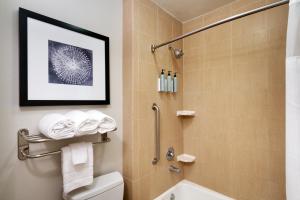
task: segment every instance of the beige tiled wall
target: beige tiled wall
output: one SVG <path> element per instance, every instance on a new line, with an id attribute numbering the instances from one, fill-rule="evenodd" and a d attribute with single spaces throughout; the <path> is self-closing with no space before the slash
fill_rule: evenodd
<path id="1" fill-rule="evenodd" d="M 124 107 L 124 121 L 123 170 L 125 181 L 125 198 L 131 200 L 151 200 L 183 178 L 185 178 L 239 200 L 285 200 L 284 168 L 285 150 L 284 120 L 285 72 L 284 68 L 285 52 L 285 42 L 288 7 L 284 6 L 231 22 L 185 39 L 173 45 L 183 48 L 185 53 L 183 59 L 178 60 L 174 59 L 167 48 L 159 48 L 155 54 L 150 54 L 150 45 L 164 41 L 186 32 L 226 17 L 269 3 L 275 0 L 238 0 L 183 24 L 168 15 L 149 0 L 124 0 Z M 176 95 L 156 93 L 156 82 L 162 67 L 168 68 L 179 73 L 180 90 Z M 183 152 L 197 155 L 195 164 L 184 166 L 184 173 L 179 175 L 168 172 L 168 167 L 172 162 L 167 162 L 165 158 L 166 149 L 170 146 L 174 146 L 177 154 Z M 154 153 L 154 113 L 150 106 L 155 102 L 161 106 L 161 161 L 155 167 L 151 163 Z M 196 110 L 197 114 L 195 118 L 187 118 L 182 121 L 175 116 L 175 111 L 182 108 Z"/>
<path id="2" fill-rule="evenodd" d="M 195 118 L 185 119 L 183 123 L 184 152 L 198 156 L 196 163 L 184 167 L 185 178 L 240 200 L 285 200 L 285 194 L 285 123 L 284 111 L 285 89 L 285 43 L 288 7 L 283 6 L 270 10 L 228 23 L 188 38 L 184 39 L 183 44 L 185 53 L 183 67 L 183 105 L 184 109 L 196 110 L 197 114 Z M 215 21 L 265 4 L 272 1 L 239 0 L 183 24 L 183 31 L 187 32 Z"/>
<path id="3" fill-rule="evenodd" d="M 125 192 L 125 198 L 132 200 L 151 200 L 183 178 L 183 173 L 179 174 L 170 173 L 168 170 L 169 164 L 179 164 L 166 161 L 165 156 L 167 149 L 172 146 L 175 148 L 176 153 L 181 153 L 183 148 L 182 137 L 182 123 L 176 116 L 176 110 L 181 109 L 182 105 L 182 59 L 178 60 L 174 59 L 167 47 L 159 49 L 155 54 L 151 53 L 150 48 L 151 44 L 164 41 L 176 36 L 182 34 L 182 24 L 168 15 L 149 0 L 124 0 L 124 77 L 123 82 L 124 86 L 124 124 L 123 171 L 126 185 Z M 179 72 L 179 78 L 180 88 L 178 94 L 162 94 L 157 92 L 157 79 L 162 68 Z M 154 112 L 151 108 L 154 102 L 160 106 L 161 112 L 161 160 L 156 166 L 151 163 L 154 156 L 154 136 L 155 132 L 154 121 Z M 182 49 L 182 42 L 174 44 Z"/>

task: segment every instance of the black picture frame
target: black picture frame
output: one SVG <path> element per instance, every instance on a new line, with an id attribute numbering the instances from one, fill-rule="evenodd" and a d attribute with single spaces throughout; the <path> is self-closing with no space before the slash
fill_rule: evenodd
<path id="1" fill-rule="evenodd" d="M 19 106 L 48 106 L 71 105 L 110 105 L 110 99 L 109 62 L 109 37 L 84 29 L 78 27 L 55 19 L 21 8 L 19 8 L 19 96 Z M 105 45 L 105 94 L 105 99 L 95 100 L 36 100 L 32 100 L 28 99 L 28 42 L 28 18 L 30 18 L 62 28 L 88 36 L 104 41 Z M 40 92 L 45 92 L 44 90 Z"/>

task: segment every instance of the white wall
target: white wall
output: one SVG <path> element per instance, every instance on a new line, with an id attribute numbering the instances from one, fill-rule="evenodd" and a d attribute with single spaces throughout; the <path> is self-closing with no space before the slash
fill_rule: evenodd
<path id="1" fill-rule="evenodd" d="M 121 171 L 122 167 L 122 59 L 122 0 L 0 0 L 0 113 L 0 200 L 54 200 L 61 199 L 62 183 L 60 164 L 60 156 L 47 157 L 40 159 L 36 159 L 25 161 L 19 161 L 17 158 L 17 130 L 21 128 L 27 128 L 36 133 L 36 126 L 39 119 L 48 112 L 59 112 L 63 113 L 72 109 L 84 109 L 95 108 L 101 110 L 114 117 L 117 121 L 119 129 L 115 134 L 111 134 L 112 142 L 105 145 L 99 145 L 95 150 L 95 174 L 97 175 L 116 170 Z M 27 9 L 110 37 L 111 101 L 111 106 L 85 106 L 71 107 L 67 106 L 55 107 L 34 107 L 20 108 L 18 100 L 19 96 L 18 77 L 19 66 L 18 57 L 18 8 L 21 7 Z M 46 148 L 44 145 L 37 145 L 32 148 Z M 47 148 L 54 148 L 50 144 Z"/>

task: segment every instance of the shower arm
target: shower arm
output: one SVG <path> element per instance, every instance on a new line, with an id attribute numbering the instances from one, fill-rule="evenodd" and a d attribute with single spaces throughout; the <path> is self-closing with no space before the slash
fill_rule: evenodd
<path id="1" fill-rule="evenodd" d="M 188 33 L 184 34 L 173 39 L 169 41 L 156 45 L 155 44 L 151 45 L 151 52 L 154 53 L 155 53 L 156 49 L 167 45 L 172 43 L 190 36 L 209 29 L 235 20 L 238 19 L 254 14 L 270 9 L 283 5 L 290 3 L 289 2 L 289 0 L 283 0 L 263 6 L 249 11 L 232 16 L 213 23 L 198 29 Z"/>

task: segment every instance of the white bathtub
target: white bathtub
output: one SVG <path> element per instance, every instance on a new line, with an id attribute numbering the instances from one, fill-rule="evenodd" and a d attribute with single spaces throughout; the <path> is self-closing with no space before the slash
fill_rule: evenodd
<path id="1" fill-rule="evenodd" d="M 185 180 L 183 180 L 153 200 L 155 200 L 235 200 L 226 196 L 204 187 L 201 186 L 189 181 Z M 176 198 L 172 199 L 171 196 L 176 196 L 174 197 Z"/>

